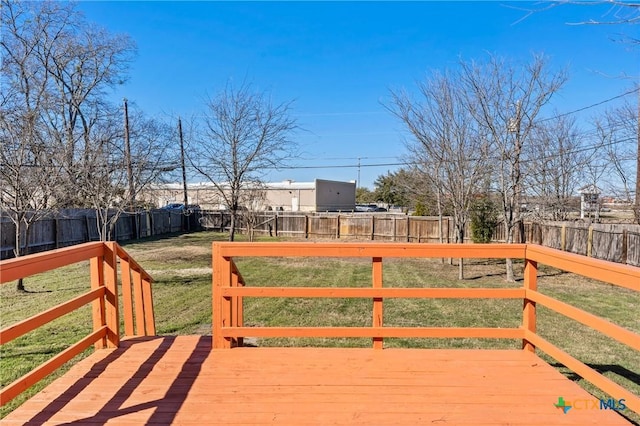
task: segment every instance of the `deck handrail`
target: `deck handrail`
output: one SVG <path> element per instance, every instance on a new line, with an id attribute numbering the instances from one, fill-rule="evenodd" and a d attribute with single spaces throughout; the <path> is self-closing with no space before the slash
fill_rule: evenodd
<path id="1" fill-rule="evenodd" d="M 640 268 L 603 261 L 532 244 L 492 244 L 484 245 L 462 244 L 342 243 L 238 243 L 214 242 L 213 247 L 213 348 L 232 348 L 245 336 L 260 337 L 362 337 L 373 338 L 373 348 L 382 349 L 384 337 L 431 337 L 444 338 L 467 337 L 521 339 L 523 350 L 535 352 L 538 348 L 616 399 L 624 399 L 628 408 L 640 413 L 640 396 L 634 394 L 544 339 L 536 331 L 536 305 L 543 306 L 585 325 L 635 350 L 640 351 L 640 335 L 616 324 L 539 292 L 537 286 L 538 263 L 543 264 L 635 291 L 640 291 Z M 518 258 L 524 261 L 523 287 L 505 289 L 485 288 L 382 288 L 382 258 L 439 258 L 443 257 L 460 258 Z M 460 298 L 523 299 L 522 325 L 517 328 L 408 327 L 385 327 L 383 321 L 383 302 L 385 298 Z M 365 288 L 305 287 L 246 287 L 243 279 L 241 287 L 236 276 L 240 275 L 234 260 L 243 257 L 358 257 L 372 259 L 372 287 Z M 243 327 L 242 309 L 242 297 L 366 298 L 373 299 L 372 325 L 368 327 Z"/>
<path id="2" fill-rule="evenodd" d="M 90 262 L 90 290 L 70 300 L 0 330 L 0 345 L 3 345 L 85 305 L 92 303 L 93 331 L 82 339 L 0 390 L 0 406 L 4 405 L 92 345 L 96 348 L 118 347 L 120 339 L 118 296 L 118 282 L 120 281 L 123 294 L 123 313 L 125 328 L 124 336 L 143 335 L 155 335 L 155 324 L 151 288 L 152 278 L 124 249 L 114 242 L 91 242 L 74 246 L 7 260 L 0 262 L 0 285 L 5 283 L 87 260 Z M 118 262 L 121 266 L 118 275 Z M 134 333 L 134 322 L 137 327 Z"/>

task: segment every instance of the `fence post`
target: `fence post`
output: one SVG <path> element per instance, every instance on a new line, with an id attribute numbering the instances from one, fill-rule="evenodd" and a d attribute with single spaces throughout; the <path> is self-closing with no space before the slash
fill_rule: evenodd
<path id="1" fill-rule="evenodd" d="M 562 251 L 566 251 L 566 224 L 563 223 L 561 229 L 561 249 Z"/>
<path id="2" fill-rule="evenodd" d="M 537 291 L 537 262 L 525 258 L 524 280 L 525 296 L 523 303 L 523 327 L 524 332 L 536 333 L 536 303 L 528 298 L 528 292 L 533 291 Z M 524 337 L 523 340 L 523 350 L 531 352 L 535 352 L 535 346 Z"/>
<path id="3" fill-rule="evenodd" d="M 588 229 L 587 249 L 587 255 L 588 257 L 592 257 L 593 253 L 593 227 L 591 224 Z"/>
<path id="4" fill-rule="evenodd" d="M 309 237 L 309 216 L 305 214 L 305 239 L 308 239 Z"/>
<path id="5" fill-rule="evenodd" d="M 57 216 L 54 220 L 54 235 L 55 245 L 55 249 L 58 249 L 59 247 L 59 220 Z"/>
<path id="6" fill-rule="evenodd" d="M 383 288 L 382 257 L 373 257 L 372 262 L 372 284 L 373 288 Z M 383 327 L 383 298 L 373 298 L 373 328 L 379 328 Z M 383 349 L 383 337 L 373 337 L 373 349 Z"/>
<path id="7" fill-rule="evenodd" d="M 337 215 L 336 226 L 336 234 L 335 232 L 336 239 L 339 239 L 340 237 L 340 214 Z"/>
<path id="8" fill-rule="evenodd" d="M 278 234 L 278 219 L 279 215 L 277 211 L 275 214 L 274 224 L 275 230 L 275 235 L 277 238 Z"/>
<path id="9" fill-rule="evenodd" d="M 373 241 L 375 238 L 375 218 L 372 214 L 371 221 L 371 240 Z"/>
<path id="10" fill-rule="evenodd" d="M 119 347 L 119 320 L 118 303 L 117 280 L 117 259 L 114 241 L 105 243 L 104 262 L 104 271 L 106 292 L 105 297 L 105 313 L 107 329 L 107 347 Z"/>
<path id="11" fill-rule="evenodd" d="M 627 264 L 628 256 L 628 233 L 627 229 L 623 229 L 622 234 L 622 240 L 621 259 L 621 263 L 623 264 Z"/>
<path id="12" fill-rule="evenodd" d="M 406 242 L 410 242 L 410 218 L 411 217 L 407 216 L 407 225 L 406 227 L 407 231 Z"/>
<path id="13" fill-rule="evenodd" d="M 92 290 L 99 288 L 104 286 L 104 280 L 103 259 L 100 257 L 95 257 L 90 259 L 90 264 L 91 286 Z M 100 298 L 92 302 L 92 308 L 93 332 L 102 327 L 106 324 L 105 311 L 105 297 L 100 297 Z M 106 348 L 107 344 L 106 337 L 104 337 L 96 342 L 94 346 L 97 349 L 101 349 Z"/>

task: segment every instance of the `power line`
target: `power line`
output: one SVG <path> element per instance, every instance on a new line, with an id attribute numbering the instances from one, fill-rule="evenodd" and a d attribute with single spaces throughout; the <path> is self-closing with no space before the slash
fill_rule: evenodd
<path id="1" fill-rule="evenodd" d="M 551 117 L 546 118 L 538 120 L 539 123 L 544 122 L 552 120 L 573 114 L 593 108 L 623 97 L 637 92 L 640 90 L 640 87 L 636 88 L 621 94 L 587 106 Z"/>
<path id="2" fill-rule="evenodd" d="M 375 163 L 336 164 L 287 166 L 279 166 L 263 167 L 267 170 L 295 170 L 318 169 L 331 169 L 368 167 L 366 168 L 418 165 L 422 163 L 418 161 L 399 161 L 397 162 Z M 534 159 L 524 159 L 521 161 L 536 161 L 547 160 L 560 157 L 564 155 L 569 155 L 609 147 L 627 142 L 634 141 L 633 137 L 615 140 L 605 143 L 597 143 L 580 146 L 575 149 L 565 151 L 561 153 L 537 157 Z M 176 169 L 180 167 L 179 163 L 171 162 L 159 162 L 155 166 L 168 168 L 172 167 Z M 503 158 L 499 156 L 485 158 L 487 159 L 470 157 L 468 161 L 479 161 L 483 160 L 494 161 L 498 161 Z M 20 167 L 48 168 L 58 166 L 52 165 L 39 165 L 25 164 Z M 399 157 L 360 157 L 360 159 L 371 158 L 369 159 L 382 158 L 394 158 L 399 160 Z M 186 165 L 185 167 L 189 169 L 195 169 L 204 165 Z M 337 159 L 353 159 L 357 161 L 358 157 L 352 158 L 334 158 Z M 9 163 L 0 163 L 0 166 L 9 166 Z M 98 168 L 102 167 L 106 167 L 106 165 L 97 165 Z"/>

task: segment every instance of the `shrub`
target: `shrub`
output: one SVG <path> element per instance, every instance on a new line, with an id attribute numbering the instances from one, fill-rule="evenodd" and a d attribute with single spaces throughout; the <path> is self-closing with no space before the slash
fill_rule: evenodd
<path id="1" fill-rule="evenodd" d="M 495 204 L 490 198 L 485 196 L 475 201 L 474 202 L 471 207 L 471 232 L 472 240 L 476 243 L 487 243 L 491 242 L 495 228 L 498 222 L 497 206 Z"/>

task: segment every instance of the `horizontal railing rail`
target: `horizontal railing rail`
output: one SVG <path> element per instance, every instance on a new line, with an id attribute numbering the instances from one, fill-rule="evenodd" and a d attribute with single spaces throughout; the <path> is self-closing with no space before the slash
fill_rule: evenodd
<path id="1" fill-rule="evenodd" d="M 6 327 L 0 331 L 0 345 L 4 345 L 61 317 L 92 303 L 93 330 L 91 333 L 61 352 L 0 390 L 0 406 L 5 405 L 28 388 L 52 373 L 74 357 L 81 353 L 92 345 L 96 348 L 117 347 L 120 339 L 118 291 L 118 284 L 120 280 L 123 293 L 123 312 L 126 336 L 155 334 L 155 326 L 151 288 L 152 278 L 129 254 L 116 243 L 91 242 L 71 247 L 7 260 L 0 262 L 0 284 L 6 283 L 88 260 L 90 264 L 91 282 L 91 289 L 87 292 L 42 312 Z M 134 321 L 138 327 L 135 333 L 133 327 Z M 120 265 L 120 274 L 118 274 L 118 260 Z"/>
<path id="2" fill-rule="evenodd" d="M 213 243 L 213 348 L 231 348 L 245 337 L 356 337 L 373 338 L 373 348 L 382 349 L 384 338 L 397 337 L 522 339 L 522 349 L 532 352 L 538 349 L 546 353 L 615 398 L 625 400 L 626 406 L 640 413 L 640 397 L 604 376 L 538 335 L 536 305 L 546 307 L 570 319 L 583 324 L 635 350 L 640 351 L 640 335 L 600 317 L 539 292 L 537 287 L 538 263 L 632 290 L 640 291 L 640 268 L 613 263 L 539 246 L 524 244 L 496 244 L 482 245 L 460 244 L 334 243 Z M 382 272 L 383 258 L 507 258 L 522 259 L 524 263 L 523 287 L 517 288 L 383 288 Z M 233 260 L 244 257 L 348 257 L 371 258 L 372 288 L 304 287 L 246 287 Z M 387 327 L 383 321 L 383 301 L 389 298 L 495 299 L 523 299 L 522 325 L 517 328 L 456 327 Z M 372 326 L 368 327 L 243 327 L 242 302 L 243 297 L 264 298 L 373 298 Z"/>

